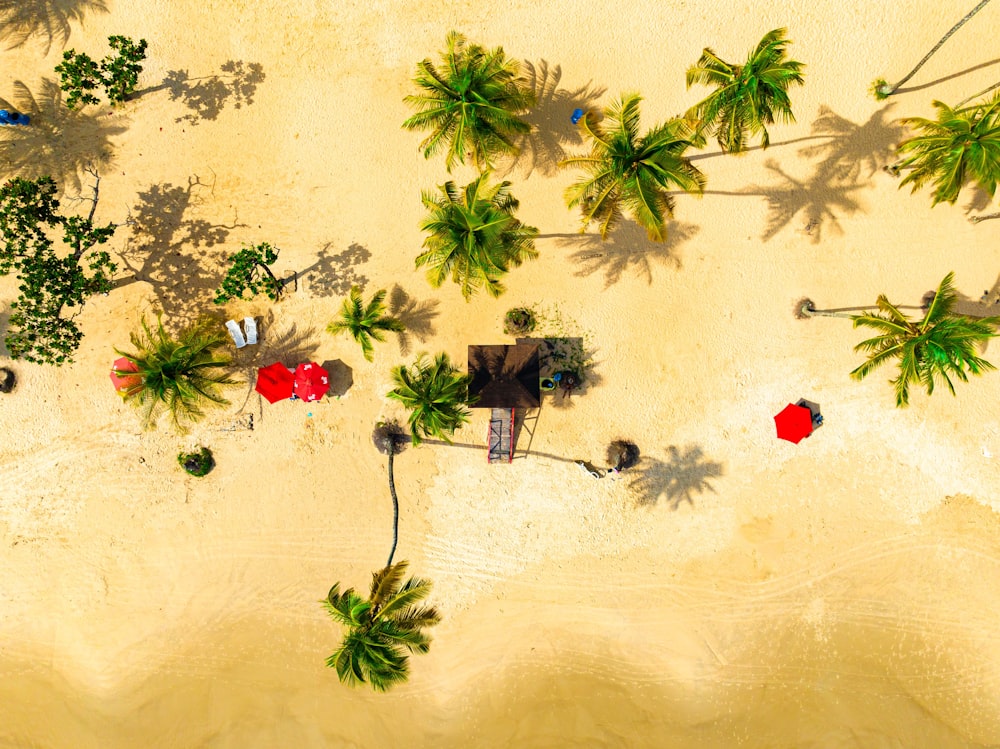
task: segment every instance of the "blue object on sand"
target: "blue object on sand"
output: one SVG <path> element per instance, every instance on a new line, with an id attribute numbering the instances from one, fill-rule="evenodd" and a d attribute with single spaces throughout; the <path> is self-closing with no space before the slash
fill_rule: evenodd
<path id="1" fill-rule="evenodd" d="M 580 108 L 576 108 L 573 112 L 571 117 L 571 121 L 573 124 L 577 124 L 584 114 L 584 110 Z"/>
<path id="2" fill-rule="evenodd" d="M 30 123 L 30 118 L 28 115 L 16 112 L 11 112 L 4 109 L 0 111 L 0 124 L 15 125 L 26 125 Z"/>

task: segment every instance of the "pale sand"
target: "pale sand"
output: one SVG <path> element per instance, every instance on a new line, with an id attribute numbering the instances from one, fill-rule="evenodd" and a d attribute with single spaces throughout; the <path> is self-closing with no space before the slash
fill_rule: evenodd
<path id="1" fill-rule="evenodd" d="M 131 247 L 147 278 L 87 303 L 78 362 L 58 370 L 17 364 L 19 389 L 1 398 L 0 741 L 10 747 L 547 747 L 968 747 L 1000 744 L 999 510 L 1000 374 L 894 409 L 888 371 L 859 384 L 848 379 L 860 335 L 843 319 L 794 320 L 793 302 L 808 295 L 822 308 L 870 303 L 879 292 L 913 305 L 951 270 L 971 312 L 998 275 L 996 223 L 968 223 L 969 192 L 952 208 L 910 194 L 880 170 L 900 136 L 894 117 L 930 114 L 933 97 L 953 103 L 997 79 L 996 63 L 878 105 L 865 94 L 872 78 L 901 76 L 965 10 L 925 0 L 912 7 L 858 0 L 665 3 L 397 2 L 109 0 L 109 13 L 87 12 L 66 45 L 100 54 L 110 32 L 148 38 L 151 56 L 140 85 L 155 88 L 172 69 L 210 77 L 229 59 L 261 64 L 265 76 L 251 103 L 203 118 L 161 89 L 115 111 L 97 107 L 34 162 L 65 171 L 109 132 L 111 160 L 102 167 L 100 219 L 160 215 L 143 237 L 121 228 L 112 247 Z M 502 343 L 501 315 L 517 303 L 549 306 L 594 350 L 595 383 L 565 408 L 543 405 L 527 459 L 489 468 L 484 450 L 422 446 L 397 458 L 402 558 L 435 583 L 432 600 L 444 613 L 429 656 L 414 658 L 411 682 L 385 696 L 345 688 L 323 664 L 340 633 L 316 603 L 334 581 L 364 587 L 389 550 L 391 519 L 385 462 L 369 441 L 375 420 L 406 415 L 385 399 L 391 367 L 420 350 L 445 351 L 463 362 L 468 343 Z M 505 297 L 464 302 L 454 287 L 432 290 L 412 263 L 421 241 L 419 192 L 446 179 L 442 160 L 420 157 L 417 134 L 401 131 L 414 64 L 439 50 L 451 27 L 548 72 L 556 88 L 531 118 L 542 130 L 509 175 L 525 221 L 541 228 L 540 259 L 510 273 Z M 716 194 L 679 198 L 670 242 L 651 246 L 628 224 L 605 246 L 583 237 L 561 194 L 575 174 L 554 169 L 554 160 L 577 146 L 568 115 L 588 91 L 600 105 L 631 89 L 644 94 L 644 127 L 684 110 L 705 91 L 684 89 L 684 71 L 706 44 L 737 60 L 770 28 L 787 24 L 794 57 L 808 64 L 806 86 L 792 92 L 798 124 L 772 128 L 772 150 L 698 160 Z M 281 246 L 280 271 L 307 269 L 324 253 L 339 258 L 279 304 L 232 304 L 228 316 L 262 315 L 261 357 L 344 359 L 355 371 L 347 397 L 314 405 L 244 403 L 258 418 L 253 432 L 220 432 L 243 405 L 246 389 L 235 391 L 232 408 L 179 438 L 166 429 L 144 433 L 110 389 L 107 367 L 143 313 L 162 308 L 173 321 L 210 307 L 222 255 L 246 240 Z M 322 332 L 348 284 L 361 276 L 369 290 L 399 285 L 431 324 L 406 355 L 391 341 L 367 364 L 353 345 Z M 963 29 L 911 83 L 921 86 L 995 59 L 996 3 Z M 639 444 L 653 491 L 637 495 L 632 479 L 592 481 L 568 461 L 594 459 L 618 436 Z M 827 424 L 799 446 L 775 440 L 772 414 L 803 395 L 821 404 Z M 5 53 L 5 97 L 19 78 L 34 91 L 60 58 L 58 39 L 49 52 L 33 42 Z M 209 444 L 220 464 L 206 479 L 185 478 L 174 461 L 179 448 Z M 806 140 L 825 107 L 860 136 Z M 457 442 L 484 445 L 487 417 L 478 411 Z M 74 175 L 56 174 L 72 196 Z M 221 244 L 204 244 L 210 224 Z"/>

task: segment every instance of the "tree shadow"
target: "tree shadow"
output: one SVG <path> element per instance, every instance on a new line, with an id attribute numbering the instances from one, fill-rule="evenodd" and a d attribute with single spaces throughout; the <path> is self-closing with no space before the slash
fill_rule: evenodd
<path id="1" fill-rule="evenodd" d="M 196 177 L 189 178 L 187 188 L 166 183 L 154 185 L 138 195 L 138 201 L 130 213 L 131 236 L 124 250 L 119 252 L 123 264 L 133 275 L 116 281 L 116 287 L 140 281 L 149 283 L 157 297 L 168 327 L 186 324 L 200 315 L 206 307 L 211 307 L 215 291 L 225 275 L 225 267 L 229 254 L 221 247 L 232 229 L 247 226 L 234 217 L 233 223 L 226 225 L 190 217 L 189 212 L 201 205 L 196 193 L 199 188 L 213 188 Z"/>
<path id="2" fill-rule="evenodd" d="M 411 336 L 423 343 L 435 334 L 433 322 L 438 315 L 439 301 L 435 299 L 419 302 L 405 291 L 396 283 L 389 293 L 388 311 L 390 315 L 400 320 L 405 326 L 405 330 L 397 333 L 401 355 L 406 356 L 411 352 Z"/>
<path id="3" fill-rule="evenodd" d="M 984 289 L 983 295 L 978 298 L 967 297 L 958 293 L 953 311 L 958 314 L 976 318 L 1000 316 L 1000 274 L 989 289 Z"/>
<path id="4" fill-rule="evenodd" d="M 967 216 L 973 213 L 980 214 L 988 208 L 992 207 L 992 197 L 977 184 L 973 184 L 967 189 L 971 194 L 971 198 L 965 207 L 964 211 Z M 976 222 L 984 220 L 985 216 L 970 216 L 971 221 Z"/>
<path id="5" fill-rule="evenodd" d="M 558 87 L 562 77 L 561 65 L 550 68 L 548 61 L 542 59 L 537 67 L 529 61 L 524 61 L 526 83 L 535 94 L 536 104 L 523 119 L 532 127 L 531 131 L 514 140 L 519 153 L 504 170 L 505 175 L 518 165 L 524 166 L 526 178 L 536 169 L 546 176 L 551 176 L 558 172 L 560 162 L 567 157 L 567 149 L 581 145 L 582 141 L 578 127 L 570 121 L 571 113 L 577 108 L 585 110 L 594 108 L 598 99 L 605 93 L 606 89 L 593 87 L 590 83 L 573 90 Z"/>
<path id="6" fill-rule="evenodd" d="M 862 177 L 861 168 L 867 166 L 867 181 L 885 165 L 895 158 L 896 146 L 906 136 L 906 128 L 897 120 L 887 121 L 887 116 L 893 105 L 889 104 L 873 114 L 866 123 L 858 125 L 837 114 L 824 105 L 820 109 L 820 114 L 812 124 L 813 135 L 829 137 L 827 141 L 800 149 L 798 154 L 810 158 L 825 156 L 816 167 L 816 174 L 820 181 L 827 182 L 837 181 L 854 184 Z"/>
<path id="7" fill-rule="evenodd" d="M 369 282 L 367 277 L 357 272 L 356 266 L 366 263 L 371 257 L 371 251 L 359 244 L 353 243 L 339 253 L 329 254 L 333 243 L 326 243 L 319 251 L 315 263 L 296 273 L 296 278 L 306 278 L 308 293 L 314 297 L 346 296 L 354 284 L 363 287 Z"/>
<path id="8" fill-rule="evenodd" d="M 517 344 L 539 345 L 540 378 L 550 378 L 558 372 L 570 371 L 576 373 L 578 382 L 570 392 L 559 386 L 552 391 L 541 391 L 542 401 L 548 401 L 554 408 L 571 408 L 574 404 L 572 398 L 585 395 L 587 391 L 602 384 L 603 378 L 596 370 L 596 358 L 597 349 L 586 346 L 583 337 L 571 336 L 550 336 L 541 337 L 521 337 L 514 339 Z"/>
<path id="9" fill-rule="evenodd" d="M 215 120 L 228 104 L 237 109 L 252 103 L 258 85 L 264 81 L 265 75 L 261 64 L 230 60 L 221 65 L 221 74 L 192 78 L 187 70 L 171 70 L 161 84 L 137 92 L 130 98 L 136 98 L 166 89 L 171 101 L 180 101 L 192 112 L 175 118 L 175 123 L 185 122 L 195 126 L 202 120 Z"/>
<path id="10" fill-rule="evenodd" d="M 62 102 L 62 92 L 54 79 L 43 77 L 36 97 L 22 81 L 15 81 L 13 102 L 0 97 L 1 107 L 29 114 L 31 118 L 30 126 L 0 127 L 0 163 L 7 174 L 28 179 L 51 176 L 64 191 L 68 186 L 78 193 L 83 187 L 81 175 L 87 167 L 99 168 L 109 163 L 112 152 L 111 138 L 125 132 L 126 128 L 117 118 L 113 120 L 78 110 L 69 110 Z"/>
<path id="11" fill-rule="evenodd" d="M 670 265 L 677 269 L 681 268 L 681 261 L 677 251 L 679 246 L 693 237 L 699 230 L 698 226 L 673 221 L 669 224 L 667 238 L 664 242 L 655 242 L 649 239 L 646 231 L 633 221 L 623 221 L 610 232 L 606 240 L 602 240 L 599 234 L 580 233 L 543 235 L 539 238 L 555 237 L 560 245 L 577 247 L 570 257 L 579 267 L 574 275 L 581 277 L 603 272 L 605 289 L 617 283 L 627 273 L 633 273 L 638 276 L 645 276 L 648 284 L 653 284 L 653 262 Z"/>
<path id="12" fill-rule="evenodd" d="M 894 95 L 918 91 L 926 89 L 994 65 L 1000 64 L 1000 58 L 994 60 L 979 64 L 958 72 L 934 80 L 923 84 L 896 89 Z"/>
<path id="13" fill-rule="evenodd" d="M 701 447 L 697 445 L 690 445 L 682 451 L 675 446 L 668 446 L 669 457 L 665 461 L 643 455 L 637 467 L 628 470 L 627 488 L 634 495 L 637 506 L 650 506 L 656 504 L 660 497 L 665 496 L 672 509 L 676 511 L 683 500 L 694 506 L 693 496 L 708 491 L 715 492 L 710 481 L 723 475 L 723 464 L 706 460 Z"/>
<path id="14" fill-rule="evenodd" d="M 46 56 L 54 42 L 58 42 L 58 46 L 65 46 L 71 33 L 70 23 L 75 22 L 82 25 L 85 14 L 99 12 L 108 13 L 106 0 L 0 0 L 0 36 L 9 50 L 22 45 L 34 37 L 44 41 Z"/>

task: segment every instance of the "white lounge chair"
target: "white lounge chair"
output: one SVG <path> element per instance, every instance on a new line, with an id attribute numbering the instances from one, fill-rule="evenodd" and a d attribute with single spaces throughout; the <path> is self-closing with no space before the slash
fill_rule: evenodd
<path id="1" fill-rule="evenodd" d="M 247 316 L 244 320 L 244 327 L 246 335 L 246 343 L 249 345 L 258 344 L 257 328 L 255 318 Z"/>
<path id="2" fill-rule="evenodd" d="M 237 349 L 240 349 L 248 345 L 239 326 L 234 320 L 229 320 L 225 324 L 233 339 Z"/>

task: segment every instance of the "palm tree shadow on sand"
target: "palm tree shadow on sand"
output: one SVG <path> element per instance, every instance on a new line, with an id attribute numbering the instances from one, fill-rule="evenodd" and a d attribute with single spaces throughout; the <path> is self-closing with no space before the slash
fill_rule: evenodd
<path id="1" fill-rule="evenodd" d="M 397 334 L 401 354 L 405 356 L 411 352 L 412 338 L 416 338 L 421 343 L 425 342 L 435 333 L 433 321 L 438 315 L 439 301 L 434 299 L 420 302 L 410 295 L 396 283 L 390 291 L 388 309 L 391 316 L 400 320 L 406 328 Z"/>
<path id="2" fill-rule="evenodd" d="M 108 13 L 108 6 L 106 0 L 0 0 L 0 37 L 9 49 L 23 45 L 30 39 L 40 40 L 45 46 L 46 56 L 54 43 L 61 47 L 66 45 L 71 33 L 71 23 L 83 24 L 86 13 Z"/>
<path id="3" fill-rule="evenodd" d="M 43 78 L 35 96 L 22 81 L 14 81 L 14 100 L 10 101 L 0 97 L 0 107 L 30 114 L 31 124 L 25 127 L 0 127 L 0 162 L 5 173 L 29 179 L 51 176 L 62 190 L 80 191 L 83 187 L 81 175 L 89 168 L 100 169 L 111 162 L 112 138 L 125 132 L 127 127 L 118 120 L 99 116 L 80 110 L 70 110 L 63 104 L 62 93 L 55 79 Z"/>
<path id="4" fill-rule="evenodd" d="M 708 491 L 715 493 L 710 481 L 723 475 L 723 464 L 705 459 L 701 446 L 689 445 L 682 451 L 675 446 L 668 446 L 669 457 L 666 461 L 643 455 L 635 468 L 628 470 L 626 487 L 634 497 L 637 506 L 654 506 L 664 496 L 672 509 L 676 511 L 682 501 L 694 506 L 693 496 Z"/>
<path id="5" fill-rule="evenodd" d="M 644 276 L 648 284 L 652 285 L 654 263 L 680 268 L 681 264 L 678 247 L 696 235 L 700 227 L 673 221 L 668 225 L 667 239 L 663 242 L 650 241 L 645 230 L 633 221 L 623 221 L 609 233 L 606 240 L 602 240 L 599 234 L 581 233 L 543 235 L 539 238 L 556 238 L 559 245 L 577 248 L 570 256 L 579 267 L 574 276 L 583 277 L 603 272 L 606 289 L 617 283 L 627 274 Z"/>
<path id="6" fill-rule="evenodd" d="M 523 119 L 532 127 L 531 131 L 515 140 L 519 154 L 500 170 L 505 176 L 519 165 L 524 171 L 523 177 L 528 177 L 536 169 L 545 176 L 551 176 L 557 173 L 561 161 L 568 157 L 567 150 L 580 146 L 583 142 L 578 128 L 570 119 L 574 109 L 588 110 L 595 107 L 598 99 L 604 94 L 606 89 L 596 88 L 590 83 L 573 90 L 559 87 L 562 76 L 561 66 L 550 67 L 548 62 L 544 59 L 536 66 L 528 60 L 523 62 L 527 84 L 535 94 L 536 104 Z"/>

